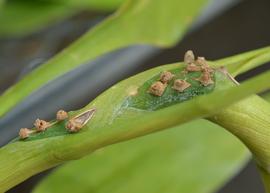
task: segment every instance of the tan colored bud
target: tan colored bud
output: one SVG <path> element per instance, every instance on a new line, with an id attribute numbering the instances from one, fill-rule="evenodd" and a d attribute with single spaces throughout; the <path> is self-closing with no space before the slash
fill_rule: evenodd
<path id="1" fill-rule="evenodd" d="M 82 127 L 86 125 L 87 123 L 93 116 L 96 111 L 96 109 L 94 108 L 91 109 L 86 111 L 70 119 L 66 125 L 66 128 L 69 132 L 74 133 L 80 131 Z"/>
<path id="2" fill-rule="evenodd" d="M 63 110 L 59 110 L 56 114 L 56 120 L 60 121 L 64 120 L 68 118 L 68 113 L 67 112 Z"/>
<path id="3" fill-rule="evenodd" d="M 75 119 L 71 119 L 71 121 L 70 119 L 66 125 L 66 128 L 69 132 L 74 133 L 80 131 L 83 126 L 79 121 L 78 123 Z"/>
<path id="4" fill-rule="evenodd" d="M 175 90 L 180 91 L 178 92 L 183 92 L 183 91 L 191 86 L 192 85 L 184 80 L 178 79 L 174 81 L 174 84 L 172 88 Z"/>
<path id="5" fill-rule="evenodd" d="M 37 131 L 39 132 L 44 131 L 49 127 L 50 127 L 50 123 L 46 121 L 40 119 L 36 119 L 35 124 L 34 122 L 34 126 L 35 126 Z"/>
<path id="6" fill-rule="evenodd" d="M 28 138 L 30 134 L 34 132 L 34 131 L 31 130 L 27 128 L 21 128 L 19 132 L 19 135 L 20 139 L 24 139 Z"/>
<path id="7" fill-rule="evenodd" d="M 186 68 L 186 71 L 190 72 L 194 72 L 201 71 L 202 70 L 201 66 L 197 66 L 196 64 L 192 63 L 190 64 L 188 64 Z"/>
<path id="8" fill-rule="evenodd" d="M 214 84 L 214 82 L 211 77 L 211 74 L 208 72 L 203 72 L 200 78 L 196 79 L 197 80 L 204 86 L 208 86 L 209 85 Z"/>
<path id="9" fill-rule="evenodd" d="M 174 76 L 171 72 L 167 71 L 165 71 L 161 73 L 160 77 L 160 81 L 163 83 L 168 83 Z"/>
<path id="10" fill-rule="evenodd" d="M 168 84 L 163 84 L 162 82 L 158 81 L 154 83 L 153 83 L 149 89 L 149 93 L 150 93 L 157 96 L 162 96 L 164 92 L 167 85 Z"/>
<path id="11" fill-rule="evenodd" d="M 187 65 L 188 64 L 194 63 L 195 57 L 193 51 L 189 50 L 185 53 L 184 57 L 184 61 Z"/>

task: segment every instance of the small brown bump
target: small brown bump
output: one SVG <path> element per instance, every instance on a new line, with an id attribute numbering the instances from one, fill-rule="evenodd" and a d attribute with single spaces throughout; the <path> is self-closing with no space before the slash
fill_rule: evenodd
<path id="1" fill-rule="evenodd" d="M 63 110 L 59 110 L 56 114 L 56 118 L 59 122 L 60 121 L 64 120 L 68 118 L 68 113 L 67 112 Z"/>
<path id="2" fill-rule="evenodd" d="M 171 72 L 167 71 L 165 71 L 161 73 L 160 78 L 159 80 L 163 83 L 168 83 L 174 76 Z"/>
<path id="3" fill-rule="evenodd" d="M 174 84 L 172 88 L 175 90 L 180 91 L 178 92 L 183 92 L 183 91 L 191 86 L 192 85 L 184 80 L 178 79 L 174 81 Z"/>
<path id="4" fill-rule="evenodd" d="M 188 64 L 194 63 L 195 59 L 195 57 L 193 51 L 189 50 L 185 53 L 184 57 L 184 61 L 187 65 Z"/>
<path id="5" fill-rule="evenodd" d="M 158 96 L 162 96 L 164 92 L 167 85 L 168 84 L 163 84 L 162 82 L 158 81 L 154 83 L 153 83 L 150 88 L 149 91 L 151 94 Z"/>
<path id="6" fill-rule="evenodd" d="M 198 57 L 196 61 L 195 62 L 196 64 L 201 65 L 208 65 L 206 59 L 203 57 Z"/>
<path id="7" fill-rule="evenodd" d="M 83 126 L 79 121 L 78 123 L 75 119 L 71 119 L 71 121 L 70 119 L 66 125 L 66 128 L 69 132 L 74 133 L 80 131 Z"/>
<path id="8" fill-rule="evenodd" d="M 34 124 L 34 125 L 36 128 L 37 132 L 40 132 L 45 131 L 49 126 L 50 128 L 50 123 L 46 121 L 38 119 L 37 119 Z"/>
<path id="9" fill-rule="evenodd" d="M 188 64 L 186 68 L 186 71 L 191 72 L 197 72 L 202 70 L 202 68 L 201 67 L 196 65 L 197 64 L 192 63 L 190 64 Z"/>
<path id="10" fill-rule="evenodd" d="M 214 72 L 215 70 L 209 66 L 202 66 L 202 72 L 210 73 L 210 74 Z"/>
<path id="11" fill-rule="evenodd" d="M 67 124 L 66 123 L 66 128 L 69 132 L 74 133 L 80 131 L 83 126 L 87 124 L 87 123 L 93 116 L 96 111 L 96 109 L 94 108 L 91 109 L 86 111 L 69 120 Z"/>
<path id="12" fill-rule="evenodd" d="M 28 138 L 30 134 L 34 132 L 34 131 L 31 130 L 27 128 L 21 128 L 19 132 L 19 135 L 20 139 L 24 139 Z"/>
<path id="13" fill-rule="evenodd" d="M 212 73 L 215 71 L 211 66 L 209 66 L 205 58 L 203 57 L 198 57 L 198 58 L 195 63 L 196 63 L 196 64 L 201 66 L 201 69 L 203 72 Z"/>
<path id="14" fill-rule="evenodd" d="M 211 74 L 208 72 L 203 72 L 200 78 L 196 79 L 197 80 L 204 86 L 208 86 L 209 85 L 214 84 L 214 82 L 211 77 Z"/>

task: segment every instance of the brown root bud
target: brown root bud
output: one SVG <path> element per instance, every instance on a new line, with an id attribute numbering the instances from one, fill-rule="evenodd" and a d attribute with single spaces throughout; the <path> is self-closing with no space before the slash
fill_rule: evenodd
<path id="1" fill-rule="evenodd" d="M 211 74 L 208 72 L 203 72 L 200 78 L 196 79 L 197 80 L 204 86 L 208 86 L 209 85 L 214 84 L 214 82 L 211 77 Z"/>
<path id="2" fill-rule="evenodd" d="M 205 58 L 203 57 L 198 57 L 198 58 L 195 63 L 196 63 L 196 64 L 201 66 L 201 70 L 204 72 L 206 72 L 210 73 L 214 72 L 214 69 L 209 66 Z"/>
<path id="3" fill-rule="evenodd" d="M 193 51 L 189 50 L 185 53 L 184 58 L 184 63 L 189 64 L 194 63 L 195 59 L 195 57 Z"/>
<path id="4" fill-rule="evenodd" d="M 186 68 L 186 71 L 191 72 L 197 72 L 202 70 L 201 66 L 197 66 L 196 64 L 192 63 L 190 64 L 188 64 Z"/>
<path id="5" fill-rule="evenodd" d="M 30 134 L 34 132 L 34 131 L 27 128 L 21 128 L 19 132 L 19 135 L 20 139 L 24 139 L 28 138 Z"/>
<path id="6" fill-rule="evenodd" d="M 160 78 L 159 80 L 163 83 L 168 83 L 174 76 L 171 72 L 167 71 L 165 71 L 161 73 Z"/>
<path id="7" fill-rule="evenodd" d="M 50 123 L 46 121 L 38 119 L 37 119 L 34 124 L 34 125 L 36 128 L 37 132 L 40 132 L 45 131 L 49 126 L 50 128 Z"/>
<path id="8" fill-rule="evenodd" d="M 149 94 L 150 93 L 157 96 L 162 96 L 164 92 L 167 85 L 168 84 L 163 84 L 162 82 L 158 81 L 154 83 L 153 83 L 150 88 L 149 90 Z"/>
<path id="9" fill-rule="evenodd" d="M 178 79 L 174 81 L 174 84 L 172 88 L 175 90 L 180 91 L 178 92 L 183 92 L 183 91 L 191 86 L 192 85 L 184 80 Z"/>
<path id="10" fill-rule="evenodd" d="M 206 59 L 203 57 L 198 57 L 196 61 L 194 62 L 198 65 L 203 65 L 201 66 L 205 65 L 208 65 Z"/>
<path id="11" fill-rule="evenodd" d="M 93 116 L 96 111 L 96 109 L 94 108 L 92 109 L 91 109 L 82 113 L 71 119 L 70 119 L 66 125 L 66 128 L 69 132 L 74 133 L 80 131 L 82 127 L 86 125 L 87 123 Z"/>
<path id="12" fill-rule="evenodd" d="M 56 114 L 56 119 L 57 121 L 61 121 L 64 120 L 68 118 L 68 113 L 67 112 L 63 110 L 59 110 Z"/>
<path id="13" fill-rule="evenodd" d="M 69 132 L 74 133 L 80 131 L 83 126 L 82 124 L 73 119 L 71 119 L 71 121 L 70 119 L 66 125 L 66 128 Z"/>

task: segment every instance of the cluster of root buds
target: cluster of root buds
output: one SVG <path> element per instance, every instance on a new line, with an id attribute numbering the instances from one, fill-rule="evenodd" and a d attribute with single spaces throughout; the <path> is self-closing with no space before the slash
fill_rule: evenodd
<path id="1" fill-rule="evenodd" d="M 201 77 L 194 79 L 200 82 L 203 86 L 207 86 L 215 83 L 212 79 L 212 76 L 214 72 L 214 69 L 210 67 L 204 57 L 198 57 L 195 61 L 195 56 L 191 50 L 190 50 L 185 53 L 184 60 L 185 65 L 186 63 L 186 68 L 181 72 L 183 73 L 196 72 L 202 72 L 202 73 Z M 165 71 L 161 73 L 159 80 L 153 83 L 150 87 L 148 91 L 151 94 L 157 96 L 162 96 L 170 81 L 174 80 L 174 82 L 172 88 L 178 92 L 184 92 L 187 88 L 192 87 L 190 83 L 183 79 L 174 79 L 175 75 L 169 71 Z"/>
<path id="2" fill-rule="evenodd" d="M 29 137 L 31 135 L 30 134 L 42 132 L 46 131 L 47 129 L 56 123 L 63 121 L 69 118 L 69 116 L 67 112 L 63 110 L 59 110 L 56 114 L 56 122 L 52 123 L 45 121 L 46 120 L 36 119 L 36 121 L 34 123 L 35 128 L 34 129 L 22 128 L 20 129 L 19 134 L 20 139 L 25 139 Z M 72 133 L 80 131 L 83 126 L 88 122 L 93 115 L 96 110 L 97 109 L 90 109 L 92 110 L 88 110 L 74 117 L 69 119 L 65 127 L 66 127 L 67 131 L 71 132 Z"/>
<path id="3" fill-rule="evenodd" d="M 51 123 L 41 119 L 36 119 L 33 125 L 34 125 L 35 129 L 21 128 L 19 132 L 19 136 L 21 139 L 25 139 L 29 137 L 30 134 L 42 132 L 46 131 L 46 130 L 54 124 L 57 122 Z M 56 120 L 58 121 L 62 121 L 68 118 L 68 114 L 67 112 L 63 110 L 59 110 L 56 114 Z"/>
<path id="4" fill-rule="evenodd" d="M 196 79 L 195 80 L 199 81 L 203 86 L 207 86 L 215 83 L 214 82 L 212 79 L 212 76 L 215 70 L 209 66 L 205 58 L 203 57 L 198 57 L 196 61 L 195 58 L 195 57 L 192 51 L 190 50 L 186 52 L 184 58 L 184 62 L 187 66 L 186 67 L 185 72 L 202 72 L 202 76 Z"/>

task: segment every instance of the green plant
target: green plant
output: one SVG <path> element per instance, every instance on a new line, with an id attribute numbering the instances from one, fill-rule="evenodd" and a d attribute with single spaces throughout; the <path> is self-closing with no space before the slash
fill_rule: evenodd
<path id="1" fill-rule="evenodd" d="M 82 109 L 69 113 L 70 117 L 94 108 L 98 109 L 93 117 L 83 128 L 80 132 L 73 134 L 68 133 L 65 128 L 65 122 L 59 122 L 53 125 L 44 132 L 31 135 L 28 139 L 21 141 L 17 139 L 0 149 L 0 191 L 5 191 L 16 184 L 37 173 L 70 160 L 78 159 L 95 151 L 99 150 L 91 156 L 65 166 L 50 177 L 34 191 L 39 192 L 46 192 L 49 187 L 55 187 L 58 193 L 70 190 L 69 183 L 76 190 L 83 192 L 92 190 L 106 192 L 112 187 L 122 182 L 133 171 L 130 185 L 124 185 L 117 191 L 124 192 L 132 187 L 136 187 L 137 179 L 141 177 L 140 172 L 146 171 L 146 178 L 141 179 L 153 178 L 161 183 L 155 185 L 150 181 L 143 190 L 139 189 L 133 189 L 134 193 L 148 190 L 154 192 L 165 190 L 170 186 L 172 192 L 207 192 L 215 190 L 233 175 L 248 159 L 249 153 L 235 138 L 221 129 L 223 127 L 239 138 L 251 151 L 254 156 L 269 192 L 269 175 L 270 153 L 269 147 L 270 125 L 269 119 L 270 113 L 270 104 L 254 94 L 269 89 L 268 79 L 270 71 L 249 80 L 240 85 L 235 85 L 230 76 L 224 72 L 216 71 L 214 75 L 216 85 L 204 87 L 194 81 L 187 97 L 180 93 L 176 94 L 169 89 L 159 98 L 151 96 L 147 91 L 150 85 L 157 80 L 161 72 L 166 70 L 178 74 L 185 69 L 185 63 L 177 63 L 154 68 L 119 83 L 108 90 Z M 130 45 L 143 43 L 161 46 L 170 46 L 177 42 L 189 22 L 188 18 L 196 14 L 204 1 L 198 1 L 196 7 L 187 1 L 140 1 L 128 1 L 112 16 L 103 22 L 61 53 L 34 71 L 4 93 L 0 98 L 1 107 L 0 112 L 2 116 L 31 93 L 50 81 L 82 64 L 112 50 Z M 207 62 L 213 67 L 226 66 L 230 74 L 235 76 L 270 60 L 270 48 L 267 47 L 217 61 Z M 98 150 L 106 146 L 166 129 L 176 127 L 172 130 L 159 133 L 104 149 Z M 196 174 L 188 175 L 185 165 L 201 157 L 206 156 L 205 160 L 189 166 L 196 166 Z M 179 170 L 184 170 L 186 177 L 181 185 L 170 179 L 179 178 Z M 194 149 L 202 148 L 198 154 L 189 154 L 184 150 L 190 146 Z M 222 157 L 215 159 L 208 148 L 216 144 L 213 153 L 221 152 Z M 81 183 L 77 187 L 75 176 L 80 176 L 80 183 L 91 178 L 91 186 Z M 124 172 L 117 176 L 109 176 L 115 168 Z M 198 78 L 201 74 L 197 72 L 185 76 L 192 82 L 193 75 Z M 191 144 L 194 139 L 207 144 L 200 146 Z M 172 103 L 169 97 L 175 94 L 176 100 Z M 193 181 L 198 182 L 193 186 L 185 186 Z M 184 3 L 187 7 L 183 7 L 183 13 L 178 10 Z M 209 172 L 209 178 L 202 180 L 203 176 Z M 158 169 L 165 175 L 155 175 Z M 187 123 L 198 118 L 207 119 Z M 220 165 L 225 166 L 218 169 L 212 167 Z M 147 159 L 142 165 L 141 161 L 142 157 Z M 100 162 L 104 162 L 107 166 L 101 167 Z M 162 164 L 169 161 L 168 168 Z M 81 174 L 86 168 L 89 173 Z M 62 180 L 63 175 L 70 183 Z M 165 157 L 173 156 L 168 161 Z M 198 131 L 201 126 L 206 127 Z M 227 145 L 229 139 L 232 143 Z M 147 25 L 150 30 L 145 30 Z M 110 34 L 110 39 L 105 37 Z M 130 28 L 124 28 L 128 24 Z M 136 95 L 132 97 L 134 90 Z"/>

